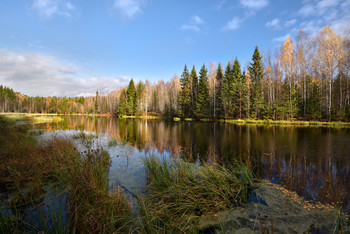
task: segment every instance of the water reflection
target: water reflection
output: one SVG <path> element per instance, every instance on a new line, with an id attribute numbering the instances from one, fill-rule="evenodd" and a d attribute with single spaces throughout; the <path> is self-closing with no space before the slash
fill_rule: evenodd
<path id="1" fill-rule="evenodd" d="M 242 159 L 252 166 L 256 175 L 282 184 L 287 188 L 295 191 L 307 199 L 330 203 L 342 202 L 344 211 L 350 212 L 350 129 L 294 127 L 264 126 L 243 126 L 221 123 L 168 122 L 164 121 L 151 120 L 118 119 L 102 117 L 68 116 L 63 122 L 54 124 L 46 124 L 42 126 L 50 131 L 61 129 L 68 129 L 85 130 L 99 134 L 103 133 L 115 138 L 119 141 L 127 143 L 146 155 L 156 149 L 160 153 L 168 153 L 175 157 L 185 158 L 191 162 L 218 162 L 227 164 L 233 161 Z"/>

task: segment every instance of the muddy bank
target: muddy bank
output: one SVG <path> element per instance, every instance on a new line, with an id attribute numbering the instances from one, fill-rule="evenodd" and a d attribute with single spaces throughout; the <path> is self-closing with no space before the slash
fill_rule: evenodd
<path id="1" fill-rule="evenodd" d="M 220 232 L 227 233 L 332 233 L 335 229 L 336 224 L 339 219 L 339 210 L 328 206 L 324 206 L 319 204 L 313 205 L 305 201 L 295 194 L 297 193 L 286 191 L 281 186 L 264 181 L 258 184 L 257 195 L 255 201 L 248 203 L 246 207 L 241 207 L 212 214 L 201 217 L 199 221 L 200 230 L 204 233 Z M 341 221 L 346 233 L 350 232 L 349 227 L 346 227 L 347 217 L 341 215 Z"/>

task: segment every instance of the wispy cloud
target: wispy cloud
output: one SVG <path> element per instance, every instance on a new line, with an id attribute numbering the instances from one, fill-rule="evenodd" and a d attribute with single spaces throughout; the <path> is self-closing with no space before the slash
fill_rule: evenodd
<path id="1" fill-rule="evenodd" d="M 296 24 L 297 20 L 295 19 L 291 19 L 293 20 L 289 20 L 285 22 L 284 26 L 287 27 L 294 26 L 292 25 Z"/>
<path id="2" fill-rule="evenodd" d="M 265 25 L 269 27 L 274 27 L 272 28 L 279 29 L 280 27 L 280 19 L 278 18 L 276 18 L 272 20 L 267 22 Z"/>
<path id="3" fill-rule="evenodd" d="M 279 30 L 293 26 L 295 23 L 296 25 L 297 20 L 295 19 L 293 19 L 283 22 L 278 18 L 275 18 L 270 21 L 266 22 L 266 24 L 264 24 L 268 27 L 271 27 L 277 30 Z"/>
<path id="4" fill-rule="evenodd" d="M 199 32 L 201 31 L 199 27 L 195 25 L 182 25 L 180 28 L 180 30 L 190 30 L 194 31 Z"/>
<path id="5" fill-rule="evenodd" d="M 341 1 L 339 0 L 323 0 L 319 1 L 314 1 L 313 3 L 309 3 L 302 6 L 298 12 L 300 16 L 307 17 L 318 15 L 322 15 L 332 8 L 338 6 Z"/>
<path id="6" fill-rule="evenodd" d="M 240 0 L 241 5 L 243 5 L 243 6 L 254 10 L 258 10 L 263 8 L 267 6 L 269 2 L 268 0 Z"/>
<path id="7" fill-rule="evenodd" d="M 288 32 L 288 34 L 275 38 L 271 41 L 281 43 L 285 42 L 288 37 L 292 37 L 291 36 Z"/>
<path id="8" fill-rule="evenodd" d="M 192 20 L 195 25 L 196 24 L 204 24 L 204 22 L 199 16 L 195 15 L 192 17 Z"/>
<path id="9" fill-rule="evenodd" d="M 82 95 L 87 96 L 94 95 L 96 91 L 103 93 L 108 93 L 113 90 L 127 85 L 130 78 L 125 76 L 115 77 L 96 76 L 83 74 L 82 69 L 72 64 L 60 63 L 57 58 L 36 53 L 15 53 L 8 50 L 0 50 L 0 83 L 28 95 L 34 96 L 38 95 L 43 96 L 68 96 L 73 97 Z"/>
<path id="10" fill-rule="evenodd" d="M 224 32 L 225 31 L 235 30 L 239 28 L 242 21 L 240 18 L 236 17 L 235 17 L 227 23 L 223 28 Z"/>
<path id="11" fill-rule="evenodd" d="M 349 27 L 350 18 L 349 14 L 350 8 L 350 0 L 322 0 L 320 1 L 314 0 L 307 2 L 299 9 L 298 14 L 305 19 L 299 24 L 303 29 L 313 35 L 319 32 L 319 31 L 324 25 L 328 24 L 338 33 L 343 34 Z"/>
<path id="12" fill-rule="evenodd" d="M 138 15 L 143 13 L 142 8 L 145 4 L 146 3 L 142 0 L 115 0 L 114 3 L 113 8 L 117 10 L 123 18 L 131 19 Z"/>
<path id="13" fill-rule="evenodd" d="M 195 41 L 191 38 L 185 38 L 186 45 L 187 44 L 193 44 L 194 42 Z"/>
<path id="14" fill-rule="evenodd" d="M 197 15 L 193 15 L 191 18 L 191 20 L 189 24 L 183 24 L 180 28 L 180 30 L 189 30 L 197 32 L 200 32 L 201 30 L 200 25 L 201 25 L 205 24 L 204 20 Z"/>
<path id="15" fill-rule="evenodd" d="M 226 2 L 226 0 L 220 0 L 215 4 L 214 8 L 217 10 L 221 10 L 221 9 Z"/>
<path id="16" fill-rule="evenodd" d="M 69 1 L 63 0 L 34 0 L 32 4 L 32 8 L 36 11 L 37 11 L 40 16 L 44 18 L 51 18 L 55 16 L 63 16 L 68 18 L 72 16 L 76 9 L 74 5 Z"/>

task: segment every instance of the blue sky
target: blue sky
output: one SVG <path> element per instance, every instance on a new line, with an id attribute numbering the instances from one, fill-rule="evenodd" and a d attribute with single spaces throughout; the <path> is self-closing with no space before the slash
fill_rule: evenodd
<path id="1" fill-rule="evenodd" d="M 127 84 L 130 79 L 156 81 L 160 79 L 169 80 L 176 74 L 180 76 L 185 63 L 191 67 L 195 64 L 198 72 L 203 62 L 209 67 L 210 62 L 225 63 L 237 56 L 243 67 L 248 63 L 256 44 L 262 50 L 278 48 L 288 36 L 294 37 L 300 28 L 304 28 L 312 37 L 327 23 L 338 33 L 346 35 L 350 22 L 350 0 L 305 0 L 299 1 L 277 0 L 199 0 L 193 1 L 171 0 L 167 1 L 153 0 L 104 0 L 100 1 L 68 0 L 0 0 L 0 83 L 29 95 L 57 95 L 62 96 L 93 95 L 96 90 L 105 93 Z"/>

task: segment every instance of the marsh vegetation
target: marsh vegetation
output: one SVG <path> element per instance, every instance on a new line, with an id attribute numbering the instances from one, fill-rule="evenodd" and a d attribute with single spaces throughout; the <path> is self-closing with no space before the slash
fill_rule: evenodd
<path id="1" fill-rule="evenodd" d="M 243 230 L 262 232 L 266 229 L 271 230 L 294 230 L 287 221 L 295 211 L 303 215 L 298 221 L 300 231 L 306 231 L 311 223 L 325 223 L 319 230 L 348 230 L 347 217 L 330 206 L 322 209 L 318 206 L 309 210 L 304 203 L 297 200 L 297 205 L 287 196 L 278 195 L 280 190 L 272 186 L 265 187 L 261 180 L 261 169 L 257 170 L 255 158 L 235 157 L 226 158 L 221 154 L 213 157 L 212 152 L 202 146 L 213 147 L 201 138 L 191 139 L 197 142 L 197 148 L 192 148 L 192 155 L 186 144 L 182 145 L 182 154 L 178 158 L 175 152 L 161 151 L 160 141 L 168 139 L 165 122 L 160 121 L 140 122 L 136 120 L 120 120 L 114 123 L 110 118 L 71 117 L 63 117 L 63 122 L 52 122 L 36 124 L 16 124 L 20 119 L 0 117 L 0 150 L 1 154 L 0 171 L 1 206 L 0 211 L 0 232 L 7 232 L 86 233 L 136 232 L 143 233 L 185 232 L 189 233 Z M 188 135 L 211 139 L 210 133 L 201 127 L 206 126 L 217 131 L 215 137 L 220 132 L 220 128 L 212 123 L 202 123 L 200 128 L 192 128 L 199 123 L 190 122 L 182 129 L 195 130 L 196 135 L 186 132 L 177 137 L 173 135 L 173 140 L 184 138 Z M 59 129 L 75 129 L 74 125 L 78 131 L 55 131 Z M 174 123 L 168 123 L 171 131 L 174 135 Z M 149 150 L 151 145 L 157 146 L 158 150 Z M 151 134 L 146 136 L 143 131 L 148 129 Z M 289 215 L 279 215 L 281 210 Z M 320 217 L 329 217 L 328 221 Z M 221 142 L 224 150 L 226 144 Z M 103 134 L 107 129 L 108 135 Z M 185 124 L 179 121 L 180 126 Z M 268 213 L 271 217 L 265 218 Z M 105 127 L 104 120 L 108 123 Z M 164 148 L 171 150 L 169 146 Z"/>

